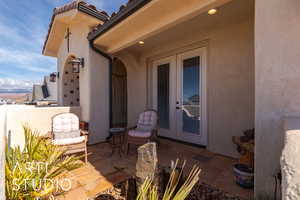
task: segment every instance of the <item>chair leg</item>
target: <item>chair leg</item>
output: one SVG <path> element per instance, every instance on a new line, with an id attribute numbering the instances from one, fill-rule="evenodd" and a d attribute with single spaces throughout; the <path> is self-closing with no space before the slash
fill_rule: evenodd
<path id="1" fill-rule="evenodd" d="M 85 150 L 85 161 L 86 165 L 88 162 L 87 155 L 88 157 L 87 152 L 87 147 Z"/>
<path id="2" fill-rule="evenodd" d="M 127 156 L 129 153 L 130 147 L 130 143 L 128 143 L 127 146 Z"/>

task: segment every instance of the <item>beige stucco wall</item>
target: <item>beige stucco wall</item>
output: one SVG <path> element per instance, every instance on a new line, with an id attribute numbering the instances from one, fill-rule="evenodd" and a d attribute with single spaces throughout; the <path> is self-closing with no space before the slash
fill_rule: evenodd
<path id="1" fill-rule="evenodd" d="M 91 144 L 101 142 L 108 136 L 109 120 L 109 104 L 108 69 L 108 62 L 106 58 L 95 52 L 89 47 L 89 43 L 87 39 L 87 36 L 90 31 L 90 27 L 83 21 L 74 21 L 69 27 L 71 33 L 70 42 L 70 52 L 67 51 L 67 40 L 65 40 L 61 43 L 58 54 L 58 70 L 60 74 L 58 92 L 60 106 L 63 102 L 63 93 L 62 89 L 64 68 L 67 58 L 71 55 L 78 57 L 83 57 L 85 64 L 84 68 L 80 68 L 80 81 L 79 79 L 81 116 L 82 120 L 89 122 L 90 130 L 90 136 L 89 143 Z"/>
<path id="2" fill-rule="evenodd" d="M 254 127 L 254 48 L 253 25 L 253 21 L 251 20 L 246 22 L 227 27 L 212 34 L 209 43 L 209 60 L 207 77 L 208 83 L 208 127 L 209 149 L 215 152 L 231 156 L 237 155 L 236 147 L 232 143 L 232 136 L 237 135 L 242 135 L 242 131 L 249 129 Z"/>
<path id="3" fill-rule="evenodd" d="M 17 105 L 13 106 L 6 106 L 6 128 L 7 134 L 9 130 L 11 133 L 10 144 L 13 146 L 19 145 L 24 146 L 24 137 L 23 130 L 22 126 L 26 124 L 34 130 L 37 130 L 41 135 L 46 134 L 51 131 L 52 117 L 60 113 L 68 113 L 70 112 L 75 114 L 80 117 L 80 107 L 46 107 L 24 106 L 19 106 Z"/>
<path id="4" fill-rule="evenodd" d="M 150 60 L 176 54 L 184 51 L 206 46 L 208 55 L 207 72 L 207 84 L 208 132 L 208 149 L 214 152 L 235 157 L 238 155 L 235 146 L 232 142 L 231 137 L 235 135 L 242 135 L 244 130 L 249 129 L 254 127 L 254 26 L 253 15 L 246 17 L 242 17 L 238 19 L 225 18 L 223 19 L 221 15 L 217 23 L 204 29 L 200 25 L 204 22 L 199 18 L 189 22 L 189 25 L 184 25 L 166 32 L 157 47 L 143 54 L 141 59 L 146 58 Z M 151 102 L 152 98 L 150 94 L 148 101 Z M 149 84 L 151 87 L 151 76 Z"/>
<path id="5" fill-rule="evenodd" d="M 58 53 L 58 70 L 60 75 L 58 83 L 59 85 L 58 94 L 59 104 L 63 106 L 63 88 L 64 68 L 66 64 L 68 57 L 72 55 L 72 56 L 81 57 L 85 58 L 85 68 L 81 68 L 79 76 L 80 76 L 80 105 L 82 108 L 82 119 L 88 121 L 89 119 L 89 102 L 88 104 L 89 96 L 89 69 L 88 65 L 89 60 L 87 59 L 89 55 L 89 46 L 86 37 L 90 29 L 84 23 L 76 22 L 78 23 L 73 23 L 68 27 L 71 33 L 70 40 L 70 52 L 68 52 L 67 47 L 67 42 L 66 38 L 61 44 Z"/>
<path id="6" fill-rule="evenodd" d="M 300 32 L 300 28 L 299 24 L 300 18 L 300 1 L 296 0 L 290 0 L 286 1 L 278 0 L 264 0 L 262 1 L 256 1 L 255 30 L 255 94 L 256 98 L 255 111 L 256 144 L 255 155 L 255 190 L 256 196 L 263 195 L 270 195 L 272 198 L 274 187 L 274 180 L 273 175 L 280 170 L 279 160 L 283 145 L 284 134 L 282 125 L 283 117 L 287 115 L 292 116 L 300 115 L 300 92 L 299 88 L 300 82 L 300 42 L 299 38 Z"/>
<path id="7" fill-rule="evenodd" d="M 0 199 L 6 199 L 5 196 L 5 145 L 6 127 L 6 109 L 7 105 L 3 105 L 1 106 L 0 107 Z"/>
<path id="8" fill-rule="evenodd" d="M 89 49 L 89 63 L 87 66 L 89 69 L 89 88 L 86 88 L 90 91 L 89 98 L 89 121 L 91 134 L 90 135 L 89 143 L 91 144 L 104 141 L 109 135 L 108 131 L 109 127 L 109 65 L 108 60 L 91 49 Z M 81 98 L 87 98 L 86 96 Z"/>

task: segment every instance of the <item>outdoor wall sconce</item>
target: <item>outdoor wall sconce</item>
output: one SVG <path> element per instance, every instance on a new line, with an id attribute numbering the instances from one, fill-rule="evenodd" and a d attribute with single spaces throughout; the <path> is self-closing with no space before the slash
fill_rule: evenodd
<path id="1" fill-rule="evenodd" d="M 84 58 L 76 58 L 72 59 L 69 63 L 72 65 L 72 69 L 73 73 L 79 73 L 80 71 L 80 65 L 83 69 L 84 65 Z"/>
<path id="2" fill-rule="evenodd" d="M 55 72 L 54 72 L 50 74 L 50 82 L 56 82 L 56 76 L 57 76 Z"/>

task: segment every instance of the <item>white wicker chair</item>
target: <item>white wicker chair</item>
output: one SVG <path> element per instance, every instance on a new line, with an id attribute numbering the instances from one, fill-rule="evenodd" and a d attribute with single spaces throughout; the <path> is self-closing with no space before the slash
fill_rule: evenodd
<path id="1" fill-rule="evenodd" d="M 83 131 L 79 129 L 79 119 L 75 114 L 71 113 L 64 113 L 56 115 L 52 118 L 52 129 L 51 133 L 52 143 L 55 145 L 63 146 L 67 149 L 66 154 L 71 154 L 80 152 L 84 152 L 85 154 L 85 161 L 87 164 L 87 149 L 88 133 L 87 131 Z"/>
<path id="2" fill-rule="evenodd" d="M 152 109 L 147 109 L 139 115 L 139 120 L 138 118 L 137 126 L 130 128 L 127 131 L 127 154 L 129 153 L 130 145 L 130 144 L 141 145 L 151 141 L 151 140 L 156 139 L 157 139 L 158 123 L 158 118 L 157 111 Z"/>

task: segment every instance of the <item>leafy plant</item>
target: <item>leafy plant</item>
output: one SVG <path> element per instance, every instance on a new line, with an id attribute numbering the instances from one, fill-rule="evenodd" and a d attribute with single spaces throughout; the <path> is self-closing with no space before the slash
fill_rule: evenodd
<path id="1" fill-rule="evenodd" d="M 176 193 L 176 191 L 180 178 L 182 175 L 184 167 L 185 167 L 185 160 L 182 167 L 181 167 L 179 173 L 177 169 L 178 164 L 178 160 L 177 159 L 175 163 L 172 167 L 172 171 L 166 188 L 163 195 L 162 200 L 184 200 L 188 195 L 191 191 L 194 186 L 198 181 L 201 170 L 199 167 L 193 166 L 193 167 L 189 175 L 184 183 L 179 189 Z M 159 196 L 157 186 L 152 185 L 153 181 L 153 180 L 149 178 L 147 178 L 139 190 L 138 196 L 137 196 L 136 200 L 158 200 Z"/>
<path id="2" fill-rule="evenodd" d="M 63 176 L 64 172 L 78 168 L 83 165 L 79 161 L 79 156 L 64 156 L 65 150 L 58 146 L 53 145 L 50 141 L 40 137 L 37 131 L 32 131 L 27 125 L 23 126 L 25 138 L 25 145 L 23 150 L 19 146 L 11 148 L 6 144 L 6 151 L 5 178 L 6 198 L 9 200 L 22 200 L 45 199 L 49 198 L 52 194 L 62 192 L 61 183 L 59 179 Z"/>

